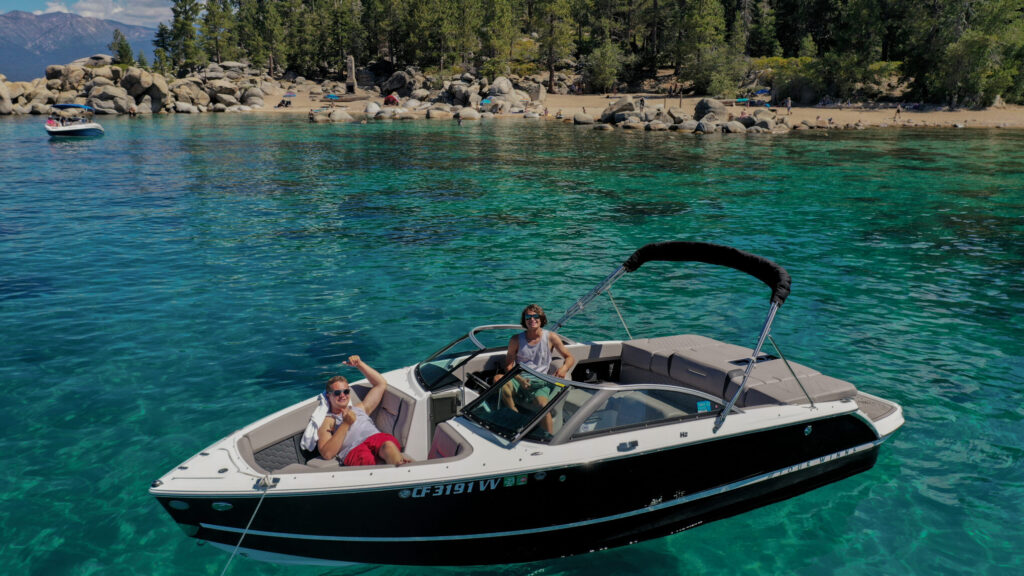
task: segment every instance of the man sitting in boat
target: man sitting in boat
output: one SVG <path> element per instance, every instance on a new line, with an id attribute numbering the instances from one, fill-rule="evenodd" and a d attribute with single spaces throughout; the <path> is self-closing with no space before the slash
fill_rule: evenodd
<path id="1" fill-rule="evenodd" d="M 550 332 L 542 329 L 548 321 L 540 305 L 530 304 L 521 312 L 521 325 L 527 330 L 510 338 L 507 351 L 504 371 L 495 375 L 498 380 L 518 363 L 545 375 L 549 372 L 552 359 L 552 350 L 556 350 L 565 361 L 553 374 L 559 378 L 566 378 L 576 361 L 558 335 L 552 337 Z M 534 403 L 543 410 L 552 394 L 549 386 L 533 390 L 529 379 L 516 377 L 504 384 L 501 392 L 503 404 L 517 412 L 517 401 L 522 404 Z M 551 413 L 546 413 L 542 426 L 549 433 L 553 433 L 553 423 Z"/>
<path id="2" fill-rule="evenodd" d="M 352 390 L 347 379 L 342 376 L 334 376 L 327 382 L 325 391 L 329 404 L 329 411 L 317 431 L 317 444 L 321 458 L 327 459 L 336 458 L 347 466 L 385 464 L 398 465 L 413 461 L 402 452 L 400 442 L 390 434 L 380 432 L 368 414 L 373 412 L 379 404 L 387 387 L 387 382 L 380 373 L 362 361 L 358 355 L 349 356 L 346 364 L 360 370 L 372 386 L 361 403 L 351 403 Z"/>

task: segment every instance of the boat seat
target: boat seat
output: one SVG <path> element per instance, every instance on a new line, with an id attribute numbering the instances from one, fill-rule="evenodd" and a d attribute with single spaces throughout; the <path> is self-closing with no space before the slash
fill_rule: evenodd
<path id="1" fill-rule="evenodd" d="M 431 446 L 428 453 L 428 459 L 432 461 L 440 459 L 460 459 L 469 455 L 473 450 L 471 445 L 459 434 L 455 430 L 451 425 L 446 422 L 442 422 L 436 426 Z"/>
<path id="2" fill-rule="evenodd" d="M 411 430 L 415 401 L 404 393 L 389 387 L 385 392 L 378 407 L 370 415 L 378 429 L 395 437 L 405 447 Z M 364 398 L 370 386 L 360 385 L 354 387 L 359 398 Z"/>
<path id="3" fill-rule="evenodd" d="M 621 382 L 626 383 L 645 383 L 680 384 L 726 400 L 730 399 L 737 390 L 752 349 L 725 343 L 697 335 L 683 335 L 635 340 L 623 343 L 621 361 Z M 856 388 L 850 383 L 830 377 L 808 367 L 791 362 L 790 366 L 799 378 L 798 383 L 783 360 L 770 357 L 756 363 L 742 396 L 737 399 L 737 407 L 746 407 L 771 404 L 806 404 L 808 395 L 816 402 L 834 401 L 855 396 Z M 808 391 L 805 395 L 800 384 Z"/>

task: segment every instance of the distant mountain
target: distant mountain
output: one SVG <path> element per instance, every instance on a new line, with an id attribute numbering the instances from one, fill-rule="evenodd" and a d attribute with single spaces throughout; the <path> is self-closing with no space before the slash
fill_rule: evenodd
<path id="1" fill-rule="evenodd" d="M 66 64 L 77 59 L 100 53 L 111 53 L 107 46 L 112 42 L 114 29 L 118 29 L 126 36 L 134 51 L 144 50 L 151 63 L 152 42 L 157 29 L 126 24 L 115 21 L 84 17 L 74 14 L 57 12 L 37 15 L 22 11 L 12 11 L 0 15 L 0 73 L 6 75 L 9 81 L 25 81 L 45 76 L 45 67 L 52 64 Z"/>

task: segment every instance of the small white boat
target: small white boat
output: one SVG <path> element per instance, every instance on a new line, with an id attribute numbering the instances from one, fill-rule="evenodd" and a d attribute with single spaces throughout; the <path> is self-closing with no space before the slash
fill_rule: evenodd
<path id="1" fill-rule="evenodd" d="M 102 136 L 105 132 L 100 124 L 93 121 L 92 117 L 95 111 L 92 107 L 76 104 L 55 104 L 44 127 L 51 137 L 68 137 L 73 136 L 77 137 Z"/>
<path id="2" fill-rule="evenodd" d="M 478 565 L 533 561 L 589 552 L 672 534 L 794 496 L 873 468 L 881 445 L 904 423 L 902 408 L 894 402 L 858 390 L 851 384 L 786 359 L 769 336 L 773 319 L 790 292 L 790 274 L 774 262 L 733 248 L 696 242 L 666 242 L 644 246 L 588 294 L 579 299 L 550 330 L 554 332 L 624 275 L 649 262 L 705 263 L 740 270 L 771 287 L 770 310 L 753 349 L 690 333 L 616 341 L 576 342 L 558 333 L 578 362 L 566 379 L 539 373 L 518 364 L 495 384 L 495 374 L 504 368 L 509 332 L 523 330 L 519 325 L 479 326 L 418 364 L 384 373 L 389 385 L 373 417 L 378 428 L 396 436 L 416 462 L 399 466 L 346 467 L 303 449 L 300 439 L 320 399 L 315 396 L 254 422 L 199 452 L 152 483 L 150 491 L 188 536 L 264 561 L 324 565 L 355 563 L 426 565 Z M 499 391 L 514 378 L 529 384 L 524 389 L 555 391 L 549 403 L 506 406 Z M 851 357 L 844 369 L 881 386 L 871 368 Z M 352 383 L 357 392 L 366 393 L 366 380 Z M 769 339 L 777 354 L 761 352 Z"/>

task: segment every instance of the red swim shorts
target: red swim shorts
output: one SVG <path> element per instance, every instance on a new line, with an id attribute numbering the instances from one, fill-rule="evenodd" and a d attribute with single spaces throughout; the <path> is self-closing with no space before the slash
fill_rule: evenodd
<path id="1" fill-rule="evenodd" d="M 392 441 L 398 448 L 400 452 L 402 448 L 401 445 L 397 439 L 391 435 L 386 433 L 378 433 L 371 436 L 361 444 L 353 448 L 346 456 L 343 462 L 344 466 L 358 466 L 373 465 L 384 463 L 383 459 L 378 456 L 385 442 Z"/>

